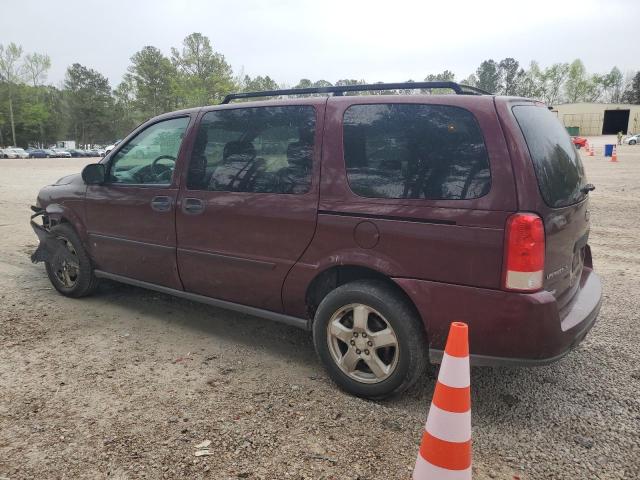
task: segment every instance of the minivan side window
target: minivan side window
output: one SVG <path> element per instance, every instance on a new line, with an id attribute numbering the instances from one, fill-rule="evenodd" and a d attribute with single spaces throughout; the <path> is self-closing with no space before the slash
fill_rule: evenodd
<path id="1" fill-rule="evenodd" d="M 151 125 L 139 133 L 116 152 L 109 164 L 108 182 L 122 184 L 146 184 L 169 185 L 172 177 L 180 147 L 187 127 L 189 123 L 189 117 L 181 117 L 161 121 Z"/>
<path id="2" fill-rule="evenodd" d="M 369 104 L 351 106 L 345 112 L 343 121 L 344 135 L 344 157 L 349 185 L 353 192 L 361 197 L 399 199 L 438 199 L 457 200 L 478 198 L 488 193 L 492 184 L 487 150 L 481 130 L 474 116 L 467 110 L 457 107 L 438 105 L 412 104 Z"/>
<path id="3" fill-rule="evenodd" d="M 315 109 L 310 106 L 281 106 L 277 107 L 251 107 L 207 112 L 202 119 L 195 142 L 188 172 L 187 187 L 193 190 L 264 193 L 301 194 L 308 192 L 311 184 L 315 129 Z"/>

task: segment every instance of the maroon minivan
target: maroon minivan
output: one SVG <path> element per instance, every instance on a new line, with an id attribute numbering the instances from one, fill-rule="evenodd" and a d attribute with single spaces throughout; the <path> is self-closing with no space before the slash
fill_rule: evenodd
<path id="1" fill-rule="evenodd" d="M 100 162 L 40 190 L 32 223 L 41 241 L 32 261 L 44 261 L 51 282 L 61 294 L 77 298 L 91 293 L 102 277 L 290 324 L 312 331 L 315 347 L 333 380 L 346 391 L 368 398 L 381 398 L 404 390 L 423 374 L 427 363 L 440 361 L 450 321 L 459 320 L 469 323 L 471 362 L 477 365 L 542 365 L 559 359 L 582 340 L 595 322 L 601 303 L 601 282 L 593 270 L 589 244 L 589 190 L 581 160 L 566 131 L 545 105 L 527 99 L 495 96 L 451 82 L 365 85 L 235 94 L 219 105 L 162 114 L 141 125 Z M 400 89 L 451 88 L 456 95 L 397 95 Z M 229 103 L 237 98 L 295 95 L 285 100 Z M 364 90 L 394 90 L 395 95 L 355 95 Z"/>

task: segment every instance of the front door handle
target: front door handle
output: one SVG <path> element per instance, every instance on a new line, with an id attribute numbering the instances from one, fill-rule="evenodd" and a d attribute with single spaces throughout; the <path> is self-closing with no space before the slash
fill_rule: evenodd
<path id="1" fill-rule="evenodd" d="M 151 201 L 151 207 L 154 211 L 161 212 L 166 212 L 171 209 L 172 201 L 171 197 L 165 196 L 155 196 Z"/>
<path id="2" fill-rule="evenodd" d="M 194 215 L 202 213 L 204 210 L 204 204 L 201 199 L 193 198 L 185 198 L 183 202 L 182 208 L 185 213 Z"/>

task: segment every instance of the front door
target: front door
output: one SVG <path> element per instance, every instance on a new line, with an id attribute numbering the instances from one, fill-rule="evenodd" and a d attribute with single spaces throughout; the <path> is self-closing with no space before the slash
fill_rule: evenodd
<path id="1" fill-rule="evenodd" d="M 173 173 L 178 159 L 183 138 L 190 120 L 188 116 L 161 120 L 143 128 L 132 138 L 118 148 L 107 163 L 107 181 L 102 185 L 88 186 L 86 194 L 86 220 L 91 254 L 97 269 L 139 280 L 163 285 L 171 288 L 182 289 L 177 270 L 176 260 L 175 209 L 179 184 Z"/>
<path id="2" fill-rule="evenodd" d="M 186 189 L 181 190 L 177 215 L 178 264 L 185 291 L 274 311 L 282 311 L 281 289 L 286 275 L 305 250 L 314 235 L 317 212 L 321 124 L 324 108 L 322 101 L 312 101 L 305 105 L 224 108 L 207 112 L 202 119 L 195 139 L 188 172 Z"/>

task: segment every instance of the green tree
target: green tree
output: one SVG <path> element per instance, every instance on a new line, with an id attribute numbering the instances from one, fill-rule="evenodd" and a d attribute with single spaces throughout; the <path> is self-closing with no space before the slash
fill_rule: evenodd
<path id="1" fill-rule="evenodd" d="M 500 74 L 498 65 L 494 60 L 490 59 L 482 62 L 476 71 L 477 81 L 477 87 L 490 93 L 498 93 L 500 86 Z"/>
<path id="2" fill-rule="evenodd" d="M 277 83 L 267 75 L 268 76 L 257 76 L 253 78 L 246 74 L 240 82 L 240 90 L 244 92 L 253 92 L 275 90 L 280 89 Z"/>
<path id="3" fill-rule="evenodd" d="M 209 38 L 199 33 L 192 33 L 184 39 L 182 50 L 172 48 L 171 61 L 179 73 L 179 80 L 184 91 L 186 100 L 188 106 L 193 106 L 217 103 L 227 94 L 234 90 L 233 74 L 231 66 L 227 63 L 223 55 L 214 51 Z"/>
<path id="4" fill-rule="evenodd" d="M 40 112 L 40 116 L 41 120 L 38 124 L 38 129 L 40 145 L 42 146 L 44 139 L 44 132 L 42 123 L 48 118 L 49 113 L 43 101 L 41 89 L 39 87 L 43 84 L 47 77 L 47 73 L 51 66 L 51 61 L 49 56 L 45 54 L 33 53 L 26 55 L 24 61 L 24 70 L 25 76 L 31 83 L 34 89 L 35 99 L 39 107 L 30 109 L 33 112 Z"/>
<path id="5" fill-rule="evenodd" d="M 364 79 L 356 80 L 358 79 L 340 79 L 335 82 L 334 86 L 344 86 L 359 85 L 363 85 L 367 83 Z M 352 96 L 362 94 L 359 92 L 347 92 L 343 95 L 350 96 Z"/>
<path id="6" fill-rule="evenodd" d="M 520 68 L 518 61 L 513 58 L 509 57 L 500 61 L 498 65 L 498 76 L 500 80 L 498 91 L 503 95 L 511 96 L 516 95 L 519 89 L 519 85 L 525 74 L 524 70 Z"/>
<path id="7" fill-rule="evenodd" d="M 293 87 L 297 89 L 308 88 L 312 88 L 313 86 L 313 82 L 309 79 L 303 78 Z"/>
<path id="8" fill-rule="evenodd" d="M 162 54 L 160 50 L 152 46 L 146 46 L 130 58 L 132 63 L 127 69 L 135 86 L 136 96 L 136 107 L 144 117 L 155 116 L 174 109 L 178 106 L 176 91 L 177 87 L 176 83 L 177 73 L 170 60 Z"/>
<path id="9" fill-rule="evenodd" d="M 313 83 L 313 87 L 316 88 L 325 88 L 333 86 L 332 83 L 326 80 L 321 79 Z"/>
<path id="10" fill-rule="evenodd" d="M 145 118 L 136 110 L 136 95 L 135 82 L 131 74 L 126 73 L 123 77 L 123 79 L 113 91 L 114 106 L 113 113 L 113 117 L 114 132 L 117 138 L 122 138 Z"/>
<path id="11" fill-rule="evenodd" d="M 443 72 L 435 74 L 428 74 L 424 79 L 425 82 L 451 82 L 455 81 L 455 75 L 452 71 L 444 70 Z M 420 92 L 427 94 L 449 94 L 454 93 L 449 89 L 421 89 Z"/>
<path id="12" fill-rule="evenodd" d="M 547 105 L 552 105 L 558 102 L 561 98 L 562 90 L 568 76 L 570 67 L 568 63 L 556 63 L 547 68 L 542 72 L 541 81 L 541 93 L 542 99 Z"/>
<path id="13" fill-rule="evenodd" d="M 22 67 L 19 62 L 23 52 L 23 48 L 12 42 L 6 48 L 0 43 L 0 79 L 7 84 L 7 92 L 9 108 L 9 113 L 13 145 L 16 145 L 16 139 L 15 124 L 13 104 L 15 86 L 23 81 L 23 72 Z"/>
<path id="14" fill-rule="evenodd" d="M 112 104 L 111 89 L 107 79 L 97 71 L 76 63 L 67 69 L 64 85 L 70 114 L 72 121 L 73 135 L 75 140 L 82 145 L 90 144 L 108 140 L 111 136 L 110 124 L 109 120 Z"/>
<path id="15" fill-rule="evenodd" d="M 467 85 L 473 87 L 477 87 L 478 81 L 476 75 L 472 73 L 467 77 L 461 80 L 460 83 L 463 85 Z"/>
<path id="16" fill-rule="evenodd" d="M 606 100 L 612 103 L 620 103 L 624 92 L 624 77 L 620 69 L 614 66 L 609 73 L 602 77 L 603 90 L 606 97 Z"/>
<path id="17" fill-rule="evenodd" d="M 527 70 L 520 70 L 519 79 L 514 94 L 522 97 L 542 100 L 543 94 L 543 74 L 537 62 L 532 61 Z"/>
<path id="18" fill-rule="evenodd" d="M 46 81 L 48 71 L 51 67 L 51 61 L 49 56 L 45 54 L 33 53 L 25 55 L 24 64 L 24 73 L 34 87 L 41 85 Z"/>
<path id="19" fill-rule="evenodd" d="M 443 72 L 435 74 L 431 74 L 427 75 L 424 79 L 424 81 L 451 81 L 451 82 L 455 81 L 455 76 L 454 72 L 448 70 L 444 70 Z"/>
<path id="20" fill-rule="evenodd" d="M 623 95 L 622 100 L 629 103 L 636 104 L 640 104 L 640 71 L 635 74 L 631 82 L 631 83 Z"/>
<path id="21" fill-rule="evenodd" d="M 584 65 L 580 59 L 575 59 L 569 66 L 564 87 L 567 101 L 571 103 L 588 100 L 593 98 L 595 83 L 588 75 Z"/>

